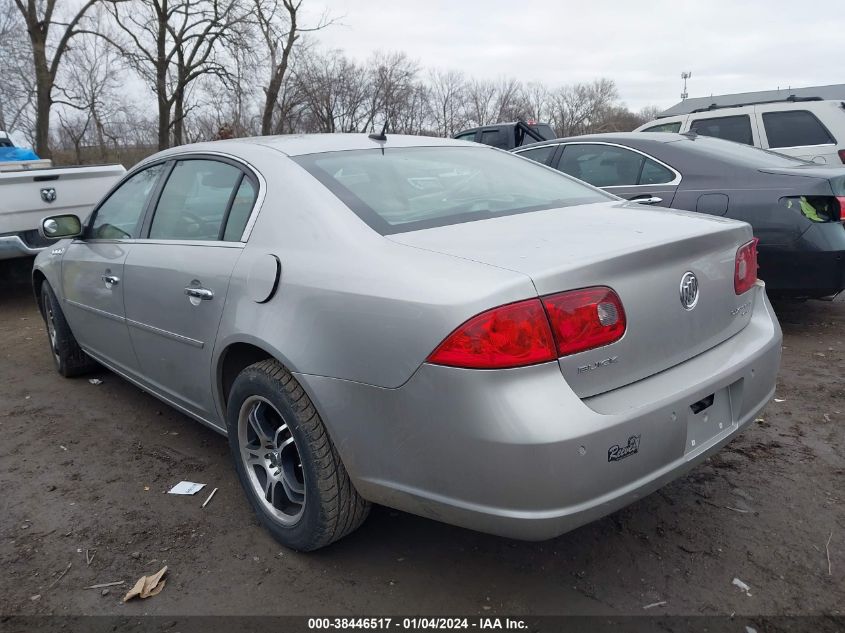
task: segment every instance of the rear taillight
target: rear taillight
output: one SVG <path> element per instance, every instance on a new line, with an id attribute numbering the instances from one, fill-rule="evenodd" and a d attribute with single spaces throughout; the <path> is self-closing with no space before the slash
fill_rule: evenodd
<path id="1" fill-rule="evenodd" d="M 845 163 L 845 150 L 839 150 L 838 154 L 840 159 L 843 162 L 841 163 Z"/>
<path id="2" fill-rule="evenodd" d="M 526 366 L 554 360 L 559 357 L 606 345 L 621 339 L 626 327 L 625 314 L 620 299 L 612 289 L 605 287 L 596 287 L 562 293 L 506 305 L 482 313 L 470 319 L 449 335 L 428 358 L 429 363 L 465 368 L 482 369 L 499 369 Z"/>
<path id="3" fill-rule="evenodd" d="M 757 248 L 758 238 L 754 239 L 740 247 L 736 253 L 735 264 L 735 274 L 734 281 L 735 293 L 739 295 L 749 290 L 755 283 L 757 279 L 758 264 L 757 263 Z"/>
<path id="4" fill-rule="evenodd" d="M 620 299 L 612 289 L 605 287 L 593 287 L 543 297 L 543 303 L 546 309 L 555 339 L 559 356 L 569 355 L 610 344 L 620 339 L 624 334 L 626 327 L 625 313 Z"/>
<path id="5" fill-rule="evenodd" d="M 539 298 L 495 308 L 471 318 L 446 338 L 427 360 L 431 363 L 465 368 L 486 369 L 508 368 L 535 364 L 556 359 L 555 347 L 548 321 Z"/>
<path id="6" fill-rule="evenodd" d="M 839 217 L 840 221 L 845 222 L 845 196 L 837 196 L 837 200 L 839 204 Z"/>

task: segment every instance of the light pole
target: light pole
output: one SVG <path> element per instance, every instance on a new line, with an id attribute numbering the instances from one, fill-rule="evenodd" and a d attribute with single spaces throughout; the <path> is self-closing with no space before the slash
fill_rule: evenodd
<path id="1" fill-rule="evenodd" d="M 687 85 L 687 81 L 692 75 L 691 71 L 681 72 L 681 77 L 683 80 L 683 91 L 681 94 L 681 99 L 684 100 L 688 98 Z"/>

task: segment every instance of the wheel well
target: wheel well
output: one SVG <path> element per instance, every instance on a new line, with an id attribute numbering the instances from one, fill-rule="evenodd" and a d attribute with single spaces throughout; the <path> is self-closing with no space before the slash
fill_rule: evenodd
<path id="1" fill-rule="evenodd" d="M 233 384 L 238 375 L 247 367 L 257 362 L 273 357 L 273 355 L 254 345 L 243 343 L 236 343 L 229 346 L 223 353 L 220 374 L 221 393 L 223 400 L 223 408 L 225 412 L 228 402 L 228 398 Z"/>
<path id="2" fill-rule="evenodd" d="M 43 309 L 41 297 L 41 288 L 46 279 L 45 275 L 40 270 L 34 270 L 32 278 L 33 289 L 35 296 L 36 302 L 40 311 L 43 316 Z"/>

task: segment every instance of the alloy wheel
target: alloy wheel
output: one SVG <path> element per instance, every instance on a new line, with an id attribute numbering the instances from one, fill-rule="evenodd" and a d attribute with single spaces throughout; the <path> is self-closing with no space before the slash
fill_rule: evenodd
<path id="1" fill-rule="evenodd" d="M 278 409 L 264 397 L 252 396 L 245 400 L 241 407 L 238 422 L 238 437 L 242 462 L 253 491 L 265 509 L 279 522 L 285 525 L 294 525 L 303 514 L 306 501 L 306 493 L 300 453 L 290 429 Z"/>

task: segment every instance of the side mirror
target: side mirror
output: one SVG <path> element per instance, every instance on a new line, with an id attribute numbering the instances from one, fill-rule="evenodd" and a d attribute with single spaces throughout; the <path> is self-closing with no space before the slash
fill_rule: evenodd
<path id="1" fill-rule="evenodd" d="M 39 232 L 41 236 L 47 239 L 54 240 L 65 238 L 78 237 L 82 232 L 82 225 L 78 216 L 71 214 L 54 216 L 43 219 L 39 227 Z"/>

